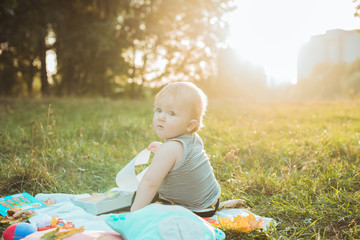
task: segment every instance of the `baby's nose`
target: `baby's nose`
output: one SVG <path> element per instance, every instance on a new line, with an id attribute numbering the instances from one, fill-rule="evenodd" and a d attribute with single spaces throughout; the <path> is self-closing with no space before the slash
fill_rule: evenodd
<path id="1" fill-rule="evenodd" d="M 166 114 L 162 113 L 158 115 L 160 116 L 157 118 L 161 121 L 165 121 L 165 115 Z"/>

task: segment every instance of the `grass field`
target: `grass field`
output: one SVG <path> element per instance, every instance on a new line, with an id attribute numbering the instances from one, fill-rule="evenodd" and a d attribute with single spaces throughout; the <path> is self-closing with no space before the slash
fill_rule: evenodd
<path id="1" fill-rule="evenodd" d="M 353 101 L 274 103 L 251 103 L 221 100 L 212 100 L 209 106 L 204 128 L 199 133 L 202 137 L 211 162 L 222 189 L 222 200 L 240 198 L 245 200 L 246 207 L 258 215 L 274 218 L 278 223 L 277 227 L 266 232 L 254 232 L 246 235 L 227 232 L 227 239 L 360 239 L 360 102 Z M 0 196 L 26 191 L 31 194 L 44 193 L 80 193 L 103 192 L 115 186 L 115 175 L 123 166 L 152 141 L 158 140 L 151 127 L 152 111 L 152 101 L 143 101 L 92 99 L 74 99 L 18 100 L 2 99 L 0 105 Z"/>

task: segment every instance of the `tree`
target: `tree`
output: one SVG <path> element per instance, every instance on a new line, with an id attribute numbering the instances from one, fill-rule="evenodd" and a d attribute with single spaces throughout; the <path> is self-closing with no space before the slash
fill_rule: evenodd
<path id="1" fill-rule="evenodd" d="M 15 84 L 26 83 L 28 95 L 32 95 L 32 85 L 35 74 L 40 71 L 41 87 L 41 91 L 44 96 L 49 95 L 49 86 L 47 78 L 46 63 L 46 55 L 47 47 L 45 42 L 47 34 L 47 12 L 49 6 L 46 0 L 33 1 L 6 1 L 1 9 L 0 31 L 2 32 L 2 36 L 0 42 L 2 46 L 0 54 L 5 56 L 1 59 L 7 59 L 6 67 L 9 71 L 16 72 L 15 78 L 10 77 L 14 75 L 4 75 L 1 80 L 9 82 L 5 89 L 11 90 L 9 79 Z"/>
<path id="2" fill-rule="evenodd" d="M 353 0 L 353 1 L 355 4 L 355 11 L 354 16 L 356 17 L 360 17 L 360 0 Z"/>
<path id="3" fill-rule="evenodd" d="M 313 69 L 309 77 L 302 79 L 296 86 L 298 94 L 303 97 L 331 99 L 338 97 L 341 97 L 356 93 L 356 87 L 360 84 L 356 81 L 359 81 L 358 75 L 359 71 L 355 69 L 360 65 L 358 61 L 353 62 L 355 63 L 350 64 L 342 62 L 336 63 L 326 62 L 316 65 Z"/>
<path id="4" fill-rule="evenodd" d="M 344 94 L 351 97 L 358 96 L 360 95 L 360 59 L 358 59 L 355 61 L 347 67 L 345 75 L 341 82 L 341 88 Z"/>
<path id="5" fill-rule="evenodd" d="M 55 45 L 58 62 L 58 72 L 61 79 L 56 83 L 60 94 L 75 95 L 96 94 L 107 95 L 111 90 L 111 86 L 113 79 L 124 71 L 124 65 L 120 53 L 123 47 L 124 41 L 118 41 L 115 30 L 118 24 L 118 15 L 121 10 L 127 6 L 128 1 L 94 0 L 95 1 L 80 0 L 75 1 L 58 1 L 56 8 L 56 16 L 51 23 L 56 37 L 56 41 Z"/>
<path id="6" fill-rule="evenodd" d="M 59 95 L 111 95 L 117 86 L 130 86 L 132 97 L 141 94 L 143 85 L 158 85 L 170 80 L 206 80 L 216 73 L 215 60 L 219 49 L 218 44 L 225 39 L 227 28 L 223 16 L 233 8 L 231 0 L 124 0 L 120 1 L 106 0 L 77 0 L 71 1 L 37 0 L 20 1 L 12 0 L 3 0 L 0 5 L 0 69 L 7 68 L 1 74 L 6 76 L 1 84 L 7 89 L 26 84 L 30 96 L 34 78 L 40 75 L 42 95 L 48 95 L 51 89 Z M 46 66 L 46 52 L 50 49 L 56 52 L 58 68 L 54 81 L 50 87 L 47 77 Z M 47 40 L 50 34 L 54 35 L 55 43 L 50 45 Z"/>
<path id="7" fill-rule="evenodd" d="M 122 15 L 122 26 L 120 30 L 122 38 L 130 39 L 131 44 L 123 53 L 126 62 L 130 65 L 129 73 L 129 81 L 131 84 L 131 96 L 138 95 L 141 91 L 141 87 L 145 84 L 158 85 L 168 81 L 184 80 L 187 81 L 207 80 L 215 74 L 216 65 L 215 60 L 217 56 L 218 49 L 219 44 L 224 40 L 227 33 L 227 26 L 223 18 L 225 14 L 233 9 L 230 1 L 224 0 L 148 0 L 146 1 L 132 1 L 128 9 Z M 136 86 L 140 87 L 136 92 Z"/>
<path id="8" fill-rule="evenodd" d="M 14 86 L 18 84 L 17 79 L 17 69 L 14 61 L 15 55 L 13 47 L 9 43 L 9 39 L 11 35 L 9 29 L 12 24 L 8 21 L 13 19 L 15 14 L 14 10 L 18 3 L 14 0 L 8 0 L 0 2 L 0 32 L 2 33 L 0 36 L 0 90 L 2 95 L 10 95 L 14 93 Z"/>

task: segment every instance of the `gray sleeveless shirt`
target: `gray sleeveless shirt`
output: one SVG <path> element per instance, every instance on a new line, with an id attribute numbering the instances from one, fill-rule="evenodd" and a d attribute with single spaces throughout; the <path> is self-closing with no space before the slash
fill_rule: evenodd
<path id="1" fill-rule="evenodd" d="M 215 202 L 220 196 L 220 187 L 213 173 L 213 170 L 204 149 L 202 139 L 198 134 L 194 133 L 195 134 L 186 134 L 166 141 L 180 141 L 183 145 L 183 154 L 181 158 L 174 166 L 167 175 L 158 191 L 160 198 L 183 206 L 191 210 L 206 208 Z"/>

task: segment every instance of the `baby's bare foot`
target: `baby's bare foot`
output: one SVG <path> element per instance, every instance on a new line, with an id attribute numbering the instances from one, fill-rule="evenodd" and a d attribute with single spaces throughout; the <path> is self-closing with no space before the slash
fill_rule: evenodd
<path id="1" fill-rule="evenodd" d="M 234 199 L 232 200 L 228 200 L 220 203 L 219 208 L 219 209 L 228 208 L 236 208 L 240 206 L 241 205 L 245 206 L 245 204 L 243 200 L 239 199 Z"/>

